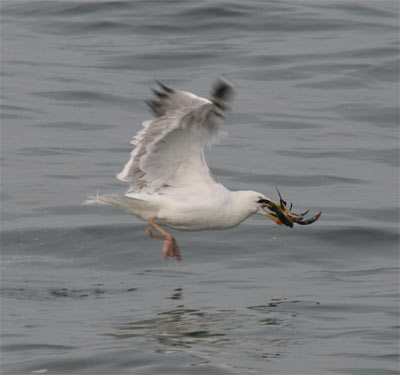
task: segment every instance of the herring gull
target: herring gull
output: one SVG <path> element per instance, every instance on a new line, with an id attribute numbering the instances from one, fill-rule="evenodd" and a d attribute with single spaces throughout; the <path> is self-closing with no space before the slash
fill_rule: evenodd
<path id="1" fill-rule="evenodd" d="M 159 90 L 153 90 L 155 98 L 146 102 L 156 118 L 143 123 L 143 128 L 133 139 L 131 143 L 135 146 L 130 158 L 123 169 L 116 177 L 120 180 L 130 182 L 130 186 L 126 194 L 108 194 L 91 197 L 85 202 L 115 206 L 147 222 L 150 227 L 144 232 L 150 237 L 165 240 L 162 251 L 165 258 L 172 257 L 181 260 L 181 252 L 175 238 L 162 227 L 185 231 L 213 230 L 233 228 L 253 214 L 260 214 L 269 218 L 279 225 L 293 227 L 294 223 L 305 225 L 313 223 L 320 217 L 321 212 L 309 219 L 304 218 L 308 211 L 302 214 L 294 214 L 278 192 L 280 200 L 277 204 L 261 193 L 253 191 L 230 191 L 217 180 L 210 171 L 204 156 L 205 146 L 214 143 L 221 134 L 218 123 L 228 108 L 228 102 L 234 92 L 226 79 L 218 79 L 212 88 L 211 100 L 199 97 L 189 92 L 177 91 L 159 82 Z"/>

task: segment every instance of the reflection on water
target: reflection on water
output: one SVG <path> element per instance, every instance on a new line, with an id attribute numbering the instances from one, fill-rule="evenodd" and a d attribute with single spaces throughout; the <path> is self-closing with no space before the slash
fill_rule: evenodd
<path id="1" fill-rule="evenodd" d="M 284 357 L 289 347 L 298 344 L 303 340 L 296 332 L 296 325 L 299 314 L 295 305 L 299 304 L 309 308 L 317 306 L 318 303 L 295 301 L 290 301 L 284 299 L 273 299 L 264 305 L 250 306 L 245 309 L 249 312 L 240 313 L 233 310 L 220 310 L 216 312 L 207 312 L 188 308 L 183 305 L 179 305 L 174 309 L 159 313 L 157 317 L 150 319 L 131 321 L 117 325 L 115 332 L 108 332 L 102 334 L 120 340 L 132 340 L 132 343 L 144 342 L 148 349 L 157 353 L 171 354 L 176 353 L 186 353 L 204 359 L 217 358 L 214 352 L 220 356 L 224 347 L 228 347 L 232 350 L 244 351 L 255 350 L 248 355 L 255 355 L 265 360 Z M 177 288 L 172 295 L 171 299 L 181 299 L 183 294 L 183 288 Z M 226 366 L 235 366 L 227 360 Z"/>
<path id="2" fill-rule="evenodd" d="M 170 297 L 169 298 L 173 300 L 179 300 L 183 298 L 182 288 L 177 288 L 176 290 L 175 288 L 173 295 Z"/>
<path id="3" fill-rule="evenodd" d="M 138 337 L 144 337 L 153 340 L 157 340 L 161 345 L 166 346 L 165 351 L 169 351 L 171 347 L 189 347 L 189 345 L 204 342 L 208 342 L 214 344 L 218 344 L 228 341 L 222 337 L 226 335 L 212 330 L 217 324 L 219 328 L 222 321 L 231 318 L 232 314 L 222 312 L 213 314 L 205 313 L 195 310 L 185 308 L 182 306 L 172 310 L 160 313 L 160 317 L 152 319 L 129 322 L 118 327 L 118 333 L 108 334 L 118 339 L 126 339 Z"/>

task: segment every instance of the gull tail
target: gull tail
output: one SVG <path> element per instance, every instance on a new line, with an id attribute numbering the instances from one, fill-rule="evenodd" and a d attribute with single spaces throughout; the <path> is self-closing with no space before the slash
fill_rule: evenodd
<path id="1" fill-rule="evenodd" d="M 84 205 L 98 204 L 102 205 L 119 206 L 121 202 L 122 195 L 118 194 L 110 194 L 100 195 L 97 192 L 96 196 L 89 196 L 88 199 L 83 202 Z"/>
<path id="2" fill-rule="evenodd" d="M 88 205 L 97 204 L 117 207 L 128 213 L 141 217 L 141 213 L 146 213 L 147 217 L 148 216 L 154 215 L 151 205 L 146 201 L 141 199 L 134 198 L 123 194 L 111 194 L 99 195 L 98 192 L 96 196 L 89 196 L 88 199 L 83 202 L 84 205 Z"/>

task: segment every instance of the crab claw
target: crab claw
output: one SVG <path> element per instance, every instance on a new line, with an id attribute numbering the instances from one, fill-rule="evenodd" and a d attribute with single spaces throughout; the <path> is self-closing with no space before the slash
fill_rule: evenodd
<path id="1" fill-rule="evenodd" d="M 323 212 L 319 212 L 318 214 L 311 218 L 306 220 L 300 219 L 294 219 L 294 222 L 301 225 L 308 225 L 313 223 L 318 220 L 322 213 Z"/>

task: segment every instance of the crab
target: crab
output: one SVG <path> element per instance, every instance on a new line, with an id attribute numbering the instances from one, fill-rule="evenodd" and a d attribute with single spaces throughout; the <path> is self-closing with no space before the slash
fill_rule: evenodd
<path id="1" fill-rule="evenodd" d="M 308 210 L 300 214 L 298 214 L 291 212 L 293 205 L 291 202 L 290 207 L 287 206 L 287 202 L 282 198 L 280 191 L 276 189 L 278 193 L 280 200 L 279 204 L 274 202 L 267 199 L 263 199 L 261 203 L 262 203 L 263 210 L 265 206 L 267 208 L 272 212 L 264 211 L 268 214 L 266 215 L 279 225 L 284 225 L 288 227 L 292 228 L 294 223 L 301 225 L 308 225 L 313 223 L 318 220 L 322 213 L 320 212 L 314 216 L 308 219 L 305 219 L 305 215 L 310 211 Z"/>

